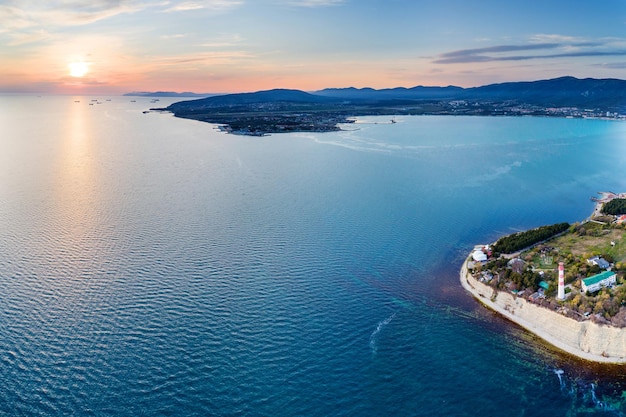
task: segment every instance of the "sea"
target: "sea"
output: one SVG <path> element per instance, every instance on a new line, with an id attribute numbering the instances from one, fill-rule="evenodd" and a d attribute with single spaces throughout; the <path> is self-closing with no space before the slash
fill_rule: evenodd
<path id="1" fill-rule="evenodd" d="M 459 268 L 471 249 L 510 233 L 547 224 L 581 221 L 591 214 L 597 191 L 626 192 L 626 121 L 532 117 L 416 116 L 360 117 L 333 133 L 295 133 L 253 137 L 226 134 L 213 125 L 146 110 L 181 100 L 122 97 L 24 96 L 2 95 L 0 103 L 0 416 L 626 416 L 626 372 L 624 366 L 597 365 L 571 357 L 477 303 L 459 284 Z"/>

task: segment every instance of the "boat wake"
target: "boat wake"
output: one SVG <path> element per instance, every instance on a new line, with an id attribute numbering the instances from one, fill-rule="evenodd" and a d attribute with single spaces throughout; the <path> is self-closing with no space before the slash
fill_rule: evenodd
<path id="1" fill-rule="evenodd" d="M 554 369 L 553 371 L 557 376 L 559 380 L 560 386 L 562 392 L 565 391 L 566 387 L 565 381 L 564 381 L 563 377 L 564 371 L 561 369 Z"/>
<path id="2" fill-rule="evenodd" d="M 379 322 L 376 328 L 370 336 L 370 341 L 369 343 L 372 354 L 376 356 L 377 350 L 377 340 L 378 336 L 382 329 L 392 321 L 396 314 L 395 312 L 391 315 L 383 320 Z"/>
<path id="3" fill-rule="evenodd" d="M 625 414 L 619 410 L 623 407 L 610 404 L 599 397 L 597 393 L 598 384 L 594 382 L 587 382 L 581 379 L 572 379 L 567 377 L 562 369 L 552 369 L 559 381 L 561 393 L 572 399 L 572 408 L 576 413 L 583 412 L 594 412 L 594 410 L 611 415 L 624 416 Z"/>

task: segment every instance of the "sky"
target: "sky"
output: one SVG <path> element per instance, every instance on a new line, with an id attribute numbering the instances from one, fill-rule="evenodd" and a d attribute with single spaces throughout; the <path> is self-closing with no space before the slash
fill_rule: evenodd
<path id="1" fill-rule="evenodd" d="M 626 0 L 582 1 L 531 0 L 523 2 L 489 0 L 0 0 L 0 93 L 73 94 L 121 94 L 133 91 L 190 91 L 200 93 L 227 93 L 289 88 L 313 91 L 330 87 L 380 88 L 453 85 L 467 87 L 512 81 L 529 81 L 570 75 L 580 78 L 626 78 Z"/>

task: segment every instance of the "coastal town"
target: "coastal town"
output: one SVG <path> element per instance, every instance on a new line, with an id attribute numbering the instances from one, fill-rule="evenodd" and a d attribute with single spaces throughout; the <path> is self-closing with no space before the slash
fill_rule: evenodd
<path id="1" fill-rule="evenodd" d="M 475 246 L 464 263 L 461 274 L 461 282 L 478 300 L 558 347 L 589 360 L 626 363 L 626 288 L 624 275 L 626 271 L 626 195 L 603 191 L 598 198 L 592 198 L 597 204 L 591 216 L 580 223 L 547 226 L 503 237 L 493 244 Z M 600 332 L 604 336 L 591 340 L 591 335 Z M 570 333 L 563 333 L 563 328 L 571 328 Z M 557 322 L 563 324 L 555 328 Z"/>
<path id="2" fill-rule="evenodd" d="M 218 124 L 222 131 L 233 134 L 252 136 L 263 136 L 275 133 L 304 132 L 328 132 L 341 130 L 339 124 L 354 123 L 354 116 L 423 115 L 469 116 L 529 116 L 626 120 L 626 114 L 596 108 L 558 107 L 527 104 L 513 100 L 501 102 L 496 101 L 447 100 L 443 101 L 427 101 L 397 104 L 392 102 L 386 103 L 311 103 L 307 105 L 290 103 L 250 103 L 235 109 L 223 107 L 205 108 L 196 111 L 178 110 L 173 111 L 176 116 L 211 123 Z M 163 111 L 169 109 L 150 109 Z"/>

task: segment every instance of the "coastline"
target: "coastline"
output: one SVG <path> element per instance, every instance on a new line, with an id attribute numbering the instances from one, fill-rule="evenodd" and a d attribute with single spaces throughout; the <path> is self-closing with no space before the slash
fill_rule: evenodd
<path id="1" fill-rule="evenodd" d="M 626 329 L 617 328 L 612 326 L 601 325 L 588 321 L 579 322 L 505 292 L 498 292 L 492 288 L 476 280 L 469 272 L 467 266 L 469 257 L 464 260 L 460 273 L 460 279 L 462 286 L 480 302 L 487 307 L 529 331 L 560 350 L 584 360 L 595 362 L 615 364 L 626 364 Z"/>

